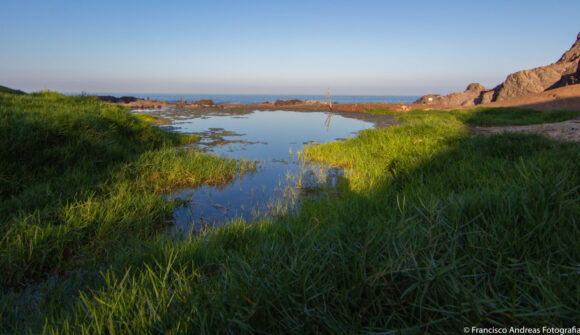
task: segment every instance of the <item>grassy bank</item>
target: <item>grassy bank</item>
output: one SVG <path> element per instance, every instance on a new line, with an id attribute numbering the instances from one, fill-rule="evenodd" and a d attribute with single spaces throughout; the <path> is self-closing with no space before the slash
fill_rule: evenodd
<path id="1" fill-rule="evenodd" d="M 151 239 L 170 223 L 171 213 L 176 204 L 166 200 L 163 194 L 174 188 L 207 184 L 222 184 L 233 178 L 239 173 L 252 168 L 251 164 L 224 159 L 190 150 L 174 149 L 177 145 L 197 141 L 197 137 L 166 132 L 121 108 L 103 104 L 90 97 L 68 97 L 52 92 L 26 94 L 0 93 L 0 228 L 0 281 L 3 294 L 1 324 L 11 330 L 11 319 L 6 319 L 9 297 L 18 296 L 20 291 L 52 278 L 66 277 L 79 271 L 92 271 L 108 263 L 120 253 L 130 253 L 133 244 Z"/>
<path id="2" fill-rule="evenodd" d="M 41 247 L 45 248 L 83 236 L 88 249 L 77 248 L 66 265 L 68 272 L 52 269 L 51 276 L 39 277 L 47 270 L 39 265 L 36 272 L 22 272 L 19 265 L 10 269 L 22 274 L 11 282 L 23 284 L 31 278 L 42 279 L 19 290 L 5 289 L 1 300 L 3 331 L 100 334 L 125 333 L 345 333 L 401 331 L 409 333 L 460 333 L 465 326 L 572 326 L 580 313 L 580 232 L 577 221 L 580 216 L 580 144 L 562 143 L 531 135 L 472 136 L 467 126 L 477 111 L 453 112 L 414 112 L 402 116 L 409 123 L 385 129 L 363 131 L 357 138 L 306 148 L 304 157 L 344 167 L 347 171 L 339 186 L 340 198 L 305 200 L 297 216 L 253 223 L 236 222 L 200 237 L 191 235 L 178 240 L 151 233 L 149 222 L 162 223 L 160 214 L 153 219 L 148 215 L 167 211 L 143 211 L 129 218 L 105 220 L 107 211 L 91 211 L 93 204 L 109 209 L 122 202 L 114 197 L 123 197 L 140 204 L 159 199 L 159 208 L 170 206 L 155 195 L 182 178 L 160 174 L 173 169 L 160 164 L 193 154 L 166 149 L 142 154 L 117 168 L 76 206 L 65 205 L 52 225 L 9 220 L 4 224 L 10 232 L 25 234 L 9 241 L 34 241 L 26 228 L 57 230 L 70 216 L 71 235 L 54 233 Z M 11 266 L 8 255 L 12 249 L 3 247 L 2 262 Z M 12 218 L 32 220 L 43 213 L 27 216 L 14 214 Z M 85 235 L 73 229 L 97 230 L 97 234 Z M 129 208 L 150 208 L 133 205 L 118 210 L 126 214 Z M 112 239 L 121 225 L 120 240 Z M 101 264 L 91 268 L 85 264 Z"/>

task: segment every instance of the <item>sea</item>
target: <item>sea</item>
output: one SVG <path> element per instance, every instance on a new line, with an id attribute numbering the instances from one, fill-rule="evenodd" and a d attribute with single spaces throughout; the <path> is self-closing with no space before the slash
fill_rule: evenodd
<path id="1" fill-rule="evenodd" d="M 180 100 L 190 102 L 205 99 L 211 99 L 218 105 L 228 103 L 251 104 L 255 104 L 263 102 L 274 102 L 277 100 L 289 100 L 294 99 L 305 100 L 326 101 L 326 95 L 309 95 L 287 94 L 170 94 L 148 93 L 84 93 L 90 95 L 108 95 L 117 97 L 126 96 L 131 96 L 144 99 L 149 98 L 153 100 L 167 101 L 174 104 Z M 420 98 L 420 96 L 379 95 L 332 95 L 331 99 L 333 103 L 370 103 L 374 102 L 410 104 Z M 74 93 L 70 95 L 79 95 Z"/>

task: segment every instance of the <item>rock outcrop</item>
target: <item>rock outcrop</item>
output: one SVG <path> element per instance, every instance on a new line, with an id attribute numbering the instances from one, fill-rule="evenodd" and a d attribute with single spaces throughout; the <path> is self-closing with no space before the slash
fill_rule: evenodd
<path id="1" fill-rule="evenodd" d="M 104 102 L 115 103 L 129 103 L 134 102 L 140 100 L 138 98 L 130 96 L 123 96 L 119 98 L 112 96 L 96 96 L 97 99 Z"/>
<path id="2" fill-rule="evenodd" d="M 196 107 L 210 108 L 212 108 L 216 107 L 216 105 L 214 101 L 210 99 L 203 99 L 201 100 L 193 101 L 189 104 Z"/>
<path id="3" fill-rule="evenodd" d="M 502 101 L 531 94 L 544 92 L 544 91 L 568 85 L 572 85 L 580 83 L 580 32 L 576 41 L 570 49 L 564 53 L 560 59 L 555 63 L 528 70 L 519 71 L 508 75 L 505 81 L 492 90 L 488 90 L 478 84 L 470 84 L 465 92 L 457 93 L 452 93 L 446 96 L 432 95 L 427 95 L 414 102 L 420 104 L 428 104 L 444 106 L 472 106 L 480 104 L 484 104 L 496 101 Z"/>
<path id="4" fill-rule="evenodd" d="M 118 98 L 113 96 L 95 96 L 100 101 L 116 104 L 139 109 L 147 109 L 169 107 L 196 108 L 216 108 L 217 106 L 212 99 L 204 99 L 190 102 L 180 99 L 175 103 L 164 101 L 152 100 L 149 98 L 143 99 L 130 96 L 123 96 Z"/>
<path id="5" fill-rule="evenodd" d="M 296 105 L 304 103 L 302 100 L 296 99 L 291 99 L 289 100 L 276 100 L 274 104 L 276 106 L 289 106 Z"/>
<path id="6" fill-rule="evenodd" d="M 456 106 L 474 106 L 481 103 L 482 95 L 486 93 L 491 91 L 486 89 L 485 87 L 478 83 L 471 83 L 464 92 L 456 93 L 452 93 L 448 95 L 443 96 L 437 95 L 427 95 L 422 97 L 414 103 L 417 104 L 431 104 L 435 105 Z"/>

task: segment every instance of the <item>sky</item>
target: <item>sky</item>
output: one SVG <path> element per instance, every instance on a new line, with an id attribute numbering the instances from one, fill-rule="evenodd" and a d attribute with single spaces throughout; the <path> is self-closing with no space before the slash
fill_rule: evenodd
<path id="1" fill-rule="evenodd" d="M 490 89 L 502 81 L 509 73 L 555 62 L 572 45 L 580 31 L 580 0 L 422 1 L 353 1 L 273 1 L 166 1 L 0 0 L 0 85 L 31 91 L 47 89 L 63 92 L 281 94 L 324 94 L 329 87 L 334 94 L 402 95 L 444 94 L 464 90 L 470 82 L 479 82 Z"/>

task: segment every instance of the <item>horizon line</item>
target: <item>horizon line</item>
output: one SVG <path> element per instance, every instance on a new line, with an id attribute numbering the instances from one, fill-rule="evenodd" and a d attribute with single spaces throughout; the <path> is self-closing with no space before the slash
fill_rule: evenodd
<path id="1" fill-rule="evenodd" d="M 97 94 L 121 94 L 125 95 L 135 94 L 144 95 L 148 94 L 155 95 L 284 95 L 288 96 L 299 95 L 304 95 L 325 96 L 328 94 L 322 93 L 182 93 L 173 93 L 151 92 L 129 92 L 101 91 L 62 91 L 59 93 L 68 94 L 86 94 L 90 95 Z M 331 94 L 331 96 L 406 96 L 410 97 L 421 96 L 421 94 L 370 94 L 339 93 L 335 94 Z M 53 90 L 47 89 L 48 92 Z M 44 89 L 39 91 L 46 91 Z"/>

